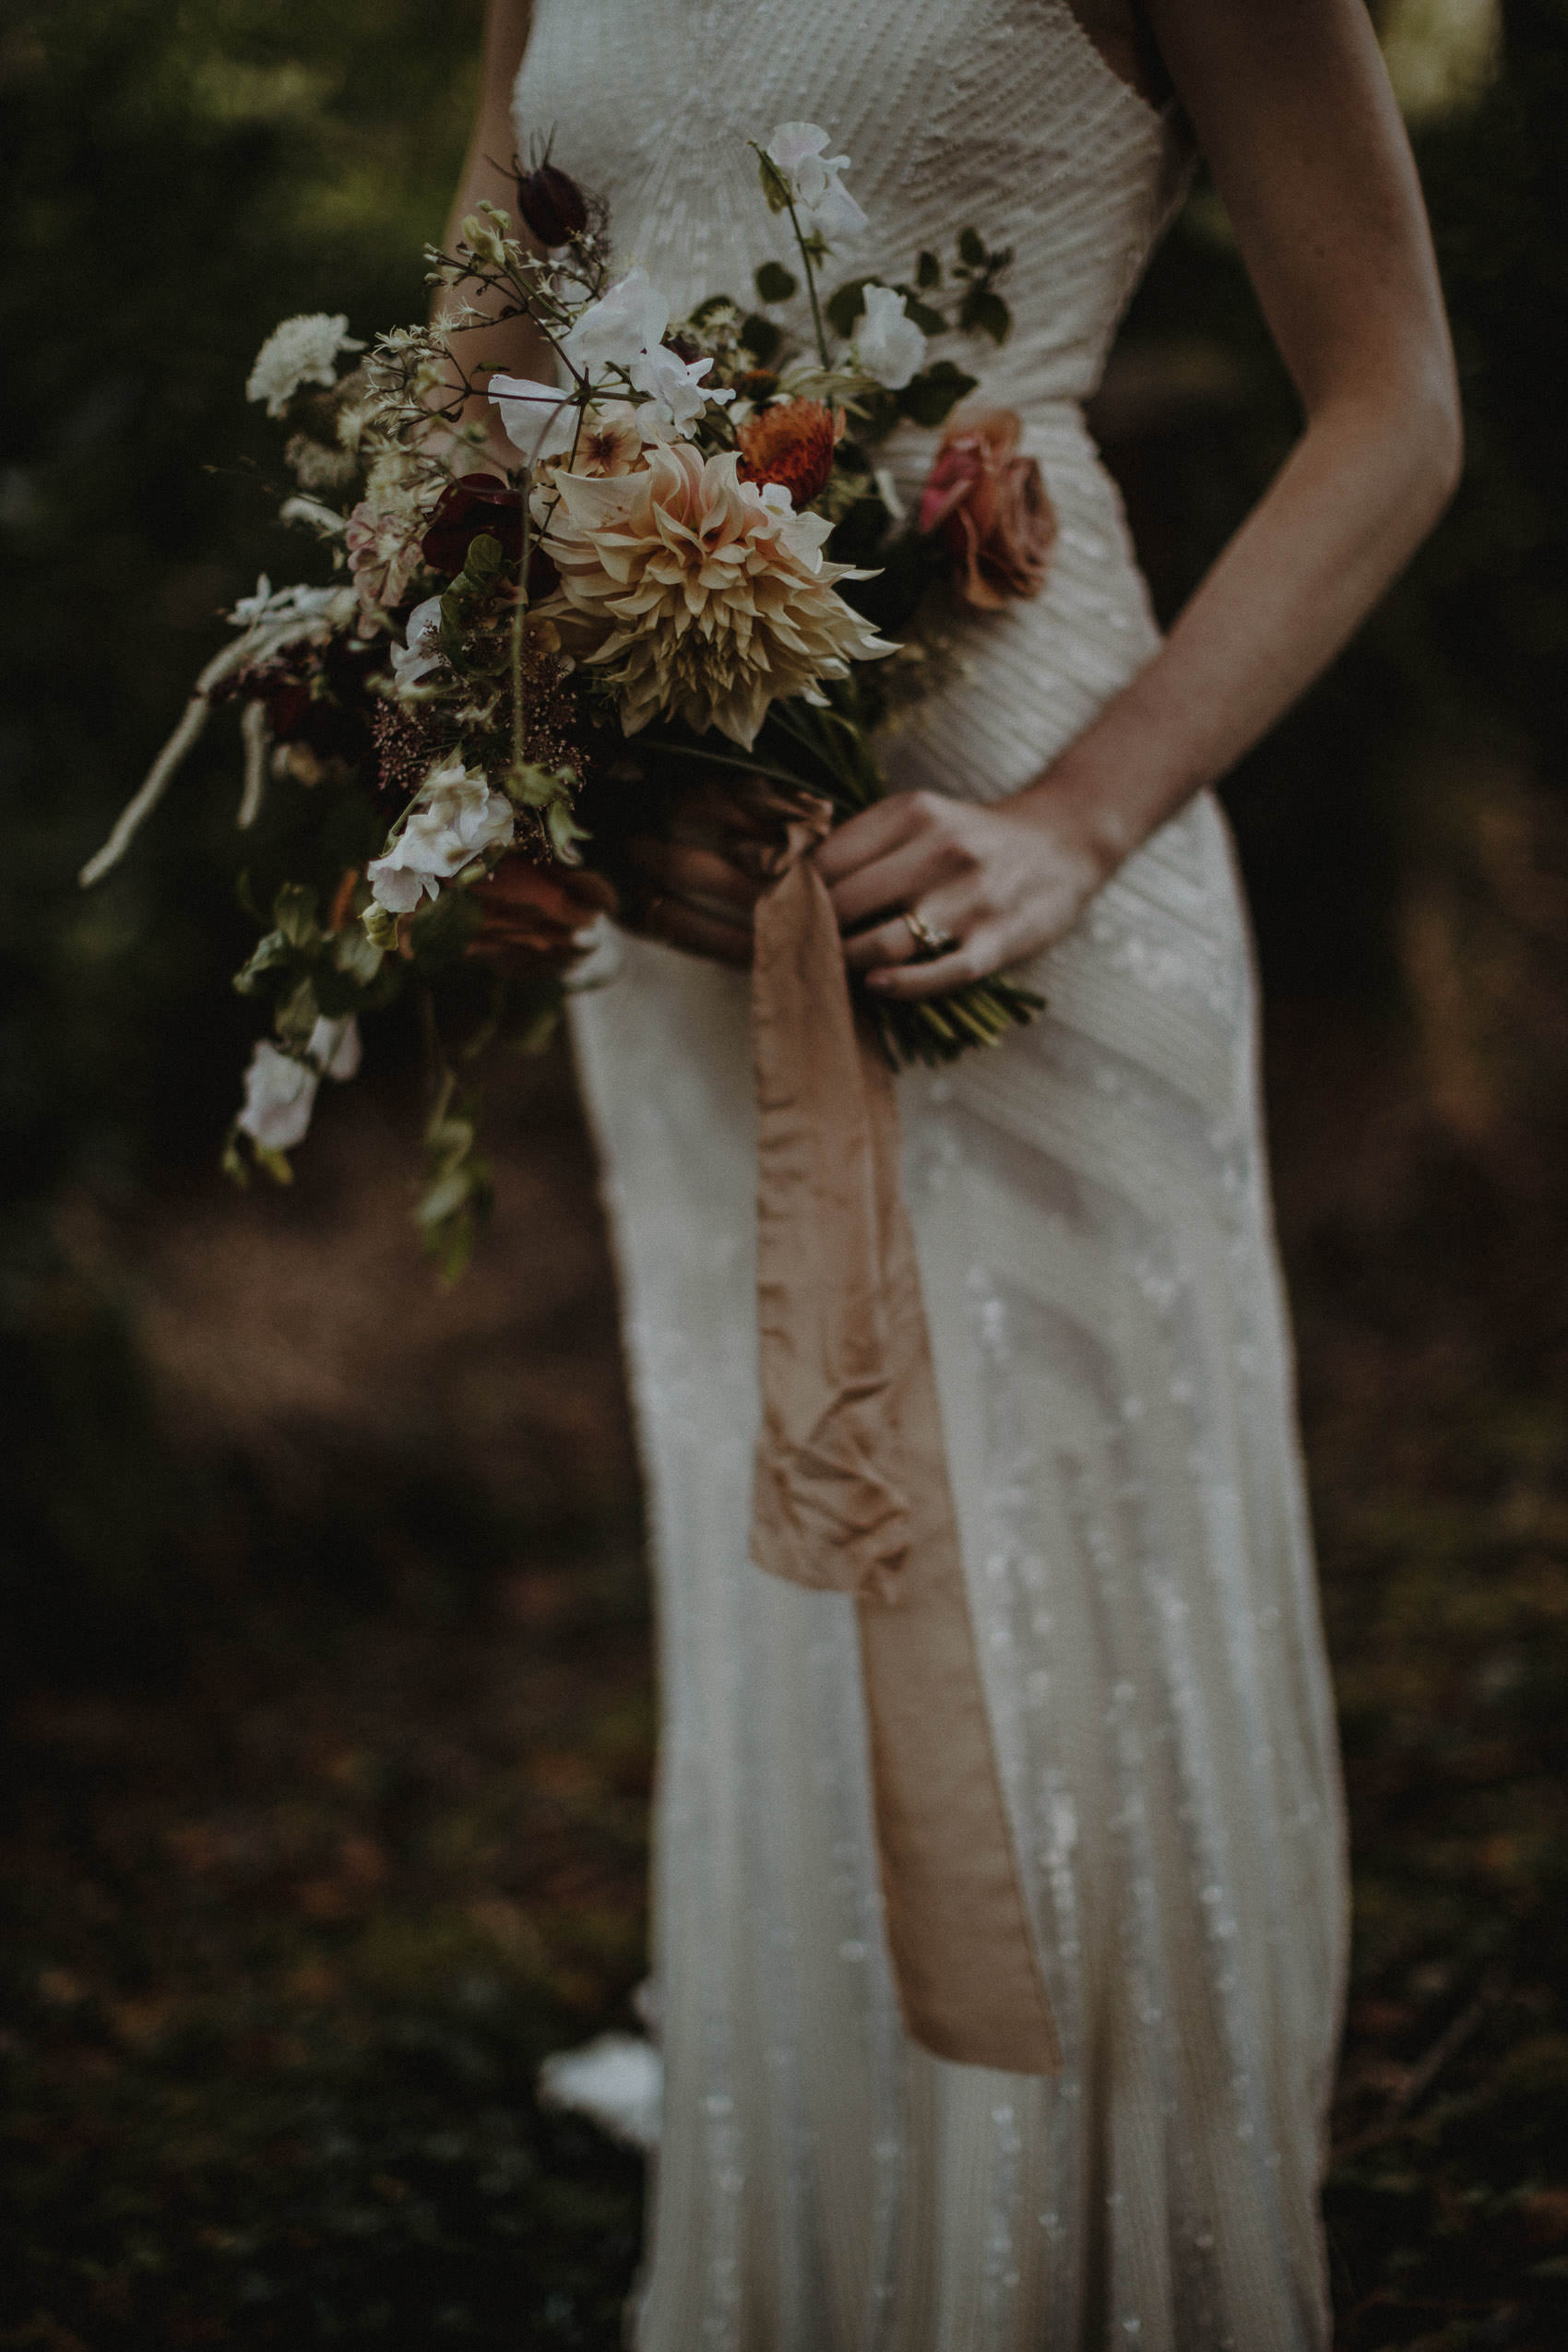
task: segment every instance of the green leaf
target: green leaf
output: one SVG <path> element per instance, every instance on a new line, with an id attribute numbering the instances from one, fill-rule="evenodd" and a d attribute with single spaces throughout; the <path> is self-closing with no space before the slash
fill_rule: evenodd
<path id="1" fill-rule="evenodd" d="M 928 428 L 942 425 L 959 400 L 975 388 L 978 379 L 961 371 L 951 362 L 943 359 L 915 376 L 897 397 L 899 411 L 913 423 Z"/>
<path id="2" fill-rule="evenodd" d="M 503 566 L 504 553 L 499 540 L 488 533 L 479 535 L 470 542 L 466 554 L 463 569 L 452 586 L 457 591 L 482 594 L 490 588 Z"/>
<path id="3" fill-rule="evenodd" d="M 864 288 L 878 281 L 870 277 L 861 277 L 847 281 L 836 290 L 824 305 L 825 315 L 837 333 L 846 339 L 852 337 L 855 326 L 864 310 Z"/>
<path id="4" fill-rule="evenodd" d="M 918 258 L 916 272 L 916 284 L 922 290 L 930 290 L 940 285 L 942 279 L 942 271 L 940 260 L 936 253 L 928 249 L 921 251 Z"/>
<path id="5" fill-rule="evenodd" d="M 236 992 L 244 995 L 255 995 L 260 980 L 267 971 L 298 961 L 300 952 L 288 942 L 280 931 L 273 930 L 259 942 L 245 964 L 233 977 L 232 985 Z"/>
<path id="6" fill-rule="evenodd" d="M 790 301 L 798 291 L 798 280 L 787 267 L 776 260 L 769 260 L 763 263 L 754 273 L 754 282 L 758 300 L 766 303 L 780 303 Z"/>
<path id="7" fill-rule="evenodd" d="M 758 153 L 760 184 L 770 211 L 780 214 L 790 208 L 790 196 L 789 184 L 779 169 L 766 153 L 759 148 Z"/>
<path id="8" fill-rule="evenodd" d="M 505 1040 L 517 1052 L 534 1057 L 547 1051 L 559 1028 L 564 997 L 559 981 L 550 981 L 538 992 L 530 992 L 527 1002 L 514 1014 L 505 1031 Z"/>
<path id="9" fill-rule="evenodd" d="M 291 945 L 302 948 L 315 944 L 322 936 L 316 921 L 317 894 L 313 887 L 286 882 L 276 894 L 273 909 L 274 921 L 283 937 Z"/>
<path id="10" fill-rule="evenodd" d="M 563 799 L 569 801 L 576 789 L 577 780 L 575 770 L 564 765 L 553 770 L 546 770 L 535 763 L 524 763 L 507 773 L 504 779 L 504 788 L 516 805 L 534 809 L 543 809 Z"/>
<path id="11" fill-rule="evenodd" d="M 335 935 L 332 949 L 332 961 L 338 971 L 362 987 L 368 987 L 378 976 L 384 958 L 384 948 L 370 937 L 362 924 L 350 924 Z"/>
<path id="12" fill-rule="evenodd" d="M 944 314 L 921 300 L 917 292 L 908 285 L 900 285 L 897 290 L 905 296 L 905 315 L 928 337 L 948 332 L 949 323 Z"/>
<path id="13" fill-rule="evenodd" d="M 1004 300 L 987 286 L 974 286 L 966 293 L 958 313 L 958 325 L 963 331 L 987 334 L 996 345 L 1001 346 L 1006 341 L 1012 324 L 1012 314 Z"/>
<path id="14" fill-rule="evenodd" d="M 958 252 L 961 259 L 970 269 L 984 269 L 988 259 L 987 248 L 976 229 L 967 228 L 961 233 L 958 240 Z"/>
<path id="15" fill-rule="evenodd" d="M 782 329 L 774 322 L 758 314 L 750 314 L 742 320 L 739 333 L 740 342 L 746 351 L 764 368 L 769 367 L 776 359 L 784 340 Z"/>
<path id="16" fill-rule="evenodd" d="M 465 630 L 464 599 L 460 592 L 460 584 L 456 582 L 443 592 L 440 599 L 441 620 L 438 639 L 439 649 L 450 659 L 456 661 L 460 658 Z"/>
<path id="17" fill-rule="evenodd" d="M 858 417 L 857 438 L 864 444 L 873 445 L 885 438 L 900 422 L 900 397 L 879 386 L 873 386 L 857 397 L 852 406 Z"/>
<path id="18" fill-rule="evenodd" d="M 303 1040 L 308 1038 L 321 1016 L 321 1008 L 312 977 L 306 973 L 275 1008 L 274 1022 L 279 1037 L 285 1040 Z"/>
<path id="19" fill-rule="evenodd" d="M 483 921 L 481 909 L 466 890 L 448 886 L 434 902 L 427 902 L 413 919 L 408 932 L 409 945 L 418 962 L 427 969 L 442 968 L 460 959 Z"/>
<path id="20" fill-rule="evenodd" d="M 576 844 L 590 837 L 587 829 L 577 825 L 567 803 L 557 799 L 544 813 L 544 822 L 552 845 L 562 862 L 570 865 L 581 864 L 582 860 Z"/>
<path id="21" fill-rule="evenodd" d="M 460 1166 L 437 1178 L 422 1194 L 415 1211 L 416 1220 L 422 1225 L 434 1225 L 451 1217 L 469 1204 L 473 1189 L 470 1170 Z"/>
<path id="22" fill-rule="evenodd" d="M 702 325 L 716 313 L 725 309 L 734 309 L 738 307 L 731 297 L 723 293 L 716 293 L 707 297 L 689 314 L 692 324 Z"/>

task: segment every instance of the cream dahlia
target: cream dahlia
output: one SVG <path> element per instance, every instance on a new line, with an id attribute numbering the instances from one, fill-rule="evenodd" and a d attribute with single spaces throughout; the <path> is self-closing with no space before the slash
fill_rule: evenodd
<path id="1" fill-rule="evenodd" d="M 545 610 L 565 624 L 569 647 L 619 685 L 624 728 L 631 735 L 657 717 L 679 717 L 699 732 L 712 726 L 750 750 L 771 700 L 795 695 L 820 701 L 820 680 L 845 677 L 849 663 L 892 651 L 834 589 L 837 580 L 865 576 L 824 560 L 821 550 L 831 526 L 819 516 L 794 513 L 786 487 L 741 481 L 734 451 L 708 457 L 686 443 L 651 445 L 646 469 L 615 478 L 591 480 L 558 469 L 552 483 L 560 499 L 545 542 L 561 576 L 561 590 Z"/>

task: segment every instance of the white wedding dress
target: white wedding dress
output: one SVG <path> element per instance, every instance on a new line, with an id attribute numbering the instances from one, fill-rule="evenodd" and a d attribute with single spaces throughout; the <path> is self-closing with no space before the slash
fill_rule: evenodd
<path id="1" fill-rule="evenodd" d="M 753 1101 L 745 978 L 635 940 L 613 983 L 575 1004 L 574 1040 L 605 1171 L 652 1525 L 662 1708 L 653 1917 L 666 2090 L 634 2338 L 643 2352 L 1304 2352 L 1326 2340 L 1326 2295 L 1316 2196 L 1344 1954 L 1345 1877 L 1335 1747 L 1293 1420 L 1290 1360 L 1260 1132 L 1253 973 L 1228 834 L 1206 794 L 1132 858 L 1071 936 L 1027 975 L 1050 996 L 1049 1016 L 997 1051 L 899 1082 L 907 1176 L 980 1656 L 1019 1864 L 1066 2058 L 1060 2078 L 1016 2078 L 932 2059 L 901 2033 L 882 1937 L 853 1602 L 765 1576 L 746 1558 L 756 1387 Z M 794 257 L 760 198 L 748 141 L 793 118 L 825 125 L 873 225 L 840 267 L 897 278 L 968 225 L 1017 255 L 1004 286 L 1016 323 L 1006 348 L 949 346 L 1024 422 L 1062 524 L 1045 595 L 972 624 L 960 678 L 885 746 L 893 782 L 993 800 L 1030 780 L 1155 649 L 1156 634 L 1118 504 L 1079 410 L 1179 185 L 1171 126 L 1108 68 L 1063 0 L 540 0 L 517 93 L 517 133 L 610 199 L 619 263 L 642 262 L 677 310 L 715 291 L 748 299 L 756 263 Z M 902 488 L 918 485 L 934 438 L 907 432 L 893 453 Z"/>

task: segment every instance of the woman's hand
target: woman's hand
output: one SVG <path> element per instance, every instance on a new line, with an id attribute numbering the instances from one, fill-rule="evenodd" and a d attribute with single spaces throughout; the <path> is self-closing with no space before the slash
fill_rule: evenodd
<path id="1" fill-rule="evenodd" d="M 615 909 L 617 894 L 607 881 L 588 870 L 539 866 L 523 856 L 506 856 L 488 878 L 473 886 L 471 896 L 482 911 L 484 921 L 469 946 L 469 955 L 492 963 L 511 978 L 534 978 L 543 969 L 565 971 L 583 951 L 580 936 L 600 913 Z"/>
<path id="2" fill-rule="evenodd" d="M 924 791 L 896 795 L 840 825 L 814 854 L 845 939 L 846 962 L 883 995 L 910 1000 L 930 996 L 994 973 L 1054 944 L 1071 928 L 1121 855 L 1098 838 L 1072 799 L 1051 778 L 1004 804 L 982 807 Z M 754 910 L 768 881 L 787 808 L 769 786 L 758 778 L 742 783 L 699 781 L 680 797 L 668 836 L 633 836 L 624 852 L 641 886 L 623 894 L 623 925 L 693 954 L 744 968 L 751 965 Z M 921 926 L 954 942 L 951 950 L 934 956 L 908 919 L 913 913 Z"/>
<path id="3" fill-rule="evenodd" d="M 894 795 L 846 822 L 814 853 L 846 941 L 846 961 L 880 994 L 907 1001 L 923 998 L 986 978 L 1055 944 L 1072 927 L 1117 861 L 1050 778 L 1008 802 L 983 807 L 924 790 Z M 932 939 L 952 943 L 935 953 Z"/>
<path id="4" fill-rule="evenodd" d="M 674 801 L 668 835 L 633 834 L 625 843 L 624 858 L 636 877 L 637 887 L 623 892 L 622 924 L 627 929 L 695 955 L 746 969 L 753 959 L 752 927 L 755 906 L 769 880 L 771 856 L 782 839 L 783 810 L 778 794 L 764 779 L 739 777 L 719 783 L 703 778 Z"/>

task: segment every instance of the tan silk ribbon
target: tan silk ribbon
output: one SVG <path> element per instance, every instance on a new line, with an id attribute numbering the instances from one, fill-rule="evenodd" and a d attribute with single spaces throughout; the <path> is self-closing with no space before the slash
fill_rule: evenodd
<path id="1" fill-rule="evenodd" d="M 874 1040 L 853 1013 L 832 904 L 808 853 L 828 830 L 827 811 L 795 816 L 756 915 L 753 1026 L 758 1113 L 758 1281 L 763 1416 L 755 1465 L 753 1545 L 757 1564 L 795 1583 L 856 1594 L 870 1733 L 873 1789 L 887 1932 L 906 2025 L 914 2039 L 943 2059 L 1030 2074 L 1059 2071 L 1058 2045 L 1020 1889 L 979 1670 L 912 1236 L 901 1192 L 899 1132 L 891 1075 Z"/>

